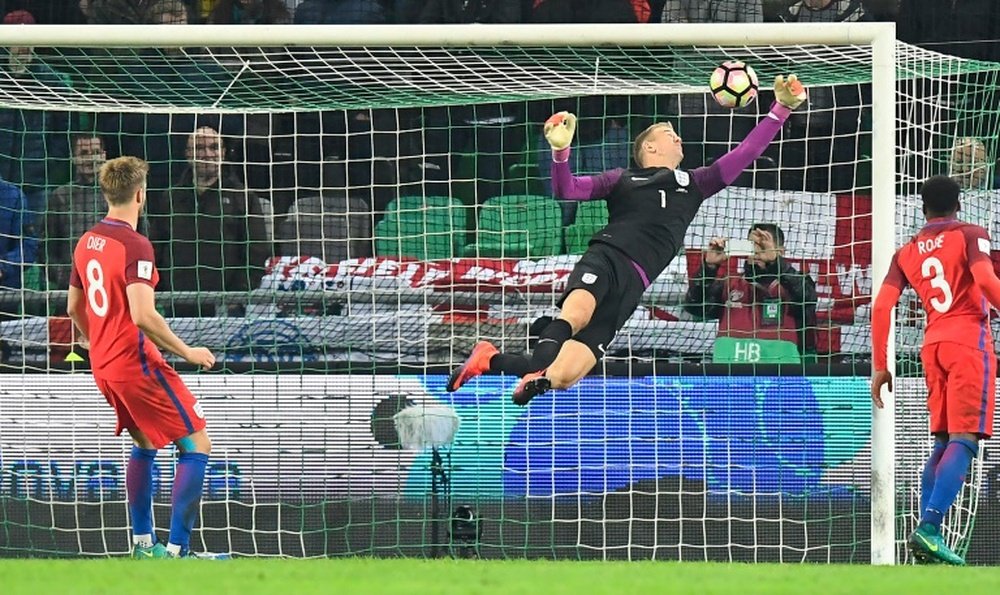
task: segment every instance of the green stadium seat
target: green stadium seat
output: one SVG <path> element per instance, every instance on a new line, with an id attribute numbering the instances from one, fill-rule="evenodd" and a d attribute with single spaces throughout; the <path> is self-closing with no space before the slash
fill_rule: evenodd
<path id="1" fill-rule="evenodd" d="M 583 254 L 586 250 L 590 240 L 593 235 L 608 224 L 608 213 L 606 201 L 601 200 L 579 202 L 574 222 L 565 229 L 567 254 Z"/>
<path id="2" fill-rule="evenodd" d="M 477 242 L 465 247 L 465 256 L 515 258 L 537 258 L 559 254 L 561 246 L 561 211 L 557 202 L 549 197 L 533 195 L 507 195 L 493 198 L 485 202 L 480 209 Z"/>
<path id="3" fill-rule="evenodd" d="M 525 135 L 526 139 L 521 151 L 514 151 L 514 162 L 509 166 L 504 187 L 506 194 L 522 194 L 541 195 L 546 193 L 545 185 L 542 180 L 539 165 L 539 139 L 544 138 L 537 132 L 540 127 L 533 123 L 526 127 Z"/>
<path id="4" fill-rule="evenodd" d="M 465 215 L 459 202 L 453 198 L 437 196 L 405 196 L 392 201 L 388 206 L 384 218 L 375 225 L 375 253 L 379 256 L 403 256 L 426 260 L 448 259 L 460 256 L 466 240 Z"/>

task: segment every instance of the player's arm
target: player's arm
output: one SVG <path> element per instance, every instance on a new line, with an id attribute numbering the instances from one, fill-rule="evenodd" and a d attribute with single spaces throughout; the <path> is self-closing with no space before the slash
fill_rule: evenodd
<path id="1" fill-rule="evenodd" d="M 85 297 L 82 288 L 71 284 L 68 289 L 67 306 L 67 313 L 76 327 L 80 337 L 79 343 L 83 345 L 87 345 L 89 338 L 89 331 L 88 322 L 85 310 Z"/>
<path id="2" fill-rule="evenodd" d="M 966 239 L 966 252 L 971 273 L 975 282 L 994 309 L 1000 309 L 1000 279 L 996 276 L 991 257 L 991 243 L 988 234 L 984 228 L 976 226 L 968 226 L 962 229 Z"/>
<path id="3" fill-rule="evenodd" d="M 80 344 L 89 348 L 89 326 L 85 308 L 85 297 L 81 280 L 74 263 L 70 268 L 70 275 L 67 299 L 67 313 L 78 330 L 81 337 Z"/>
<path id="4" fill-rule="evenodd" d="M 767 114 L 739 145 L 708 166 L 696 168 L 690 172 L 693 182 L 704 198 L 708 198 L 734 182 L 738 176 L 760 156 L 777 135 L 790 113 L 805 101 L 807 92 L 794 74 L 788 77 L 787 81 L 780 75 L 776 77 L 774 86 L 776 99 Z"/>
<path id="5" fill-rule="evenodd" d="M 883 408 L 884 404 L 881 398 L 881 386 L 886 385 L 892 391 L 892 376 L 888 370 L 887 353 L 888 341 L 891 323 L 891 314 L 896 305 L 907 282 L 898 263 L 898 253 L 893 257 L 889 270 L 872 307 L 871 323 L 872 327 L 872 356 L 873 376 L 871 386 L 872 399 L 876 407 Z"/>
<path id="6" fill-rule="evenodd" d="M 976 283 L 993 308 L 1000 310 L 1000 279 L 996 275 L 991 261 L 981 261 L 971 265 L 971 272 Z"/>
<path id="7" fill-rule="evenodd" d="M 154 288 L 150 285 L 142 282 L 135 282 L 127 285 L 126 290 L 130 312 L 132 320 L 140 330 L 158 346 L 177 355 L 190 363 L 198 365 L 208 370 L 215 364 L 215 357 L 208 348 L 199 347 L 193 348 L 189 346 L 172 331 L 166 321 L 155 308 Z"/>
<path id="8" fill-rule="evenodd" d="M 725 305 L 724 295 L 725 291 L 725 282 L 718 278 L 718 271 L 721 264 L 728 259 L 725 250 L 726 238 L 716 237 L 711 239 L 708 248 L 705 252 L 698 270 L 689 280 L 689 286 L 685 296 L 684 310 L 693 315 L 705 320 L 716 319 L 720 317 Z"/>
<path id="9" fill-rule="evenodd" d="M 563 111 L 553 115 L 544 124 L 544 134 L 552 149 L 552 160 L 551 169 L 553 193 L 557 198 L 582 201 L 603 198 L 607 196 L 622 174 L 622 169 L 610 170 L 595 176 L 573 176 L 569 165 L 570 149 L 576 125 L 576 116 L 571 113 Z"/>

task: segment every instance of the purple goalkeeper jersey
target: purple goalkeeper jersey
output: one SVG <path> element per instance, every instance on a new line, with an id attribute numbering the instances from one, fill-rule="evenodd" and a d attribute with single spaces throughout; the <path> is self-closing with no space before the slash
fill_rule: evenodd
<path id="1" fill-rule="evenodd" d="M 574 200 L 607 200 L 610 223 L 592 237 L 590 243 L 600 242 L 616 247 L 632 260 L 646 285 L 666 268 L 683 246 L 684 237 L 703 200 L 717 193 L 729 185 L 760 156 L 775 137 L 792 110 L 775 102 L 768 113 L 739 145 L 708 166 L 696 168 L 689 172 L 660 167 L 609 170 L 595 176 L 573 176 L 567 161 L 554 161 L 552 167 L 553 191 L 558 198 Z"/>

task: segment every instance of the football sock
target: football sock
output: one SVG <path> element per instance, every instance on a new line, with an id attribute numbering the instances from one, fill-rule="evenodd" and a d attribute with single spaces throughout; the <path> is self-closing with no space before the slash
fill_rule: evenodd
<path id="1" fill-rule="evenodd" d="M 531 356 L 529 363 L 529 372 L 535 372 L 545 369 L 554 362 L 565 342 L 573 336 L 572 326 L 564 319 L 556 318 L 540 333 L 538 342 Z"/>
<path id="2" fill-rule="evenodd" d="M 208 458 L 207 454 L 192 452 L 180 454 L 178 459 L 176 475 L 174 481 L 172 495 L 172 512 L 170 530 L 169 545 L 180 546 L 180 553 L 184 553 L 189 545 L 191 533 L 195 522 L 202 493 L 203 482 Z"/>
<path id="3" fill-rule="evenodd" d="M 921 523 L 927 523 L 938 529 L 946 511 L 950 508 L 963 483 L 971 462 L 978 452 L 977 442 L 964 439 L 950 439 L 948 444 L 936 467 L 936 474 L 933 491 L 921 518 Z"/>
<path id="4" fill-rule="evenodd" d="M 153 490 L 153 466 L 157 452 L 155 449 L 144 449 L 137 446 L 133 446 L 126 470 L 126 486 L 129 512 L 132 519 L 133 543 L 151 546 L 153 542 L 152 494 Z"/>
<path id="5" fill-rule="evenodd" d="M 932 451 L 924 467 L 921 478 L 921 485 L 920 508 L 921 513 L 927 509 L 931 495 L 934 489 L 937 466 L 944 452 L 948 442 L 946 437 L 936 437 Z"/>
<path id="6" fill-rule="evenodd" d="M 532 371 L 527 357 L 521 354 L 512 354 L 498 353 L 491 358 L 490 363 L 490 371 L 494 373 L 503 373 L 520 377 L 525 375 Z"/>

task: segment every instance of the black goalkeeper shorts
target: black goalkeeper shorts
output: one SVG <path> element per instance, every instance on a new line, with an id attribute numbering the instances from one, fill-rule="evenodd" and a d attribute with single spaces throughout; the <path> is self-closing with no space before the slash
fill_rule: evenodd
<path id="1" fill-rule="evenodd" d="M 597 242 L 590 245 L 573 270 L 558 304 L 561 307 L 567 296 L 576 289 L 586 290 L 596 298 L 596 308 L 588 325 L 572 338 L 587 345 L 599 361 L 620 329 L 636 310 L 646 289 L 638 271 L 633 263 L 624 253 L 607 244 Z"/>

